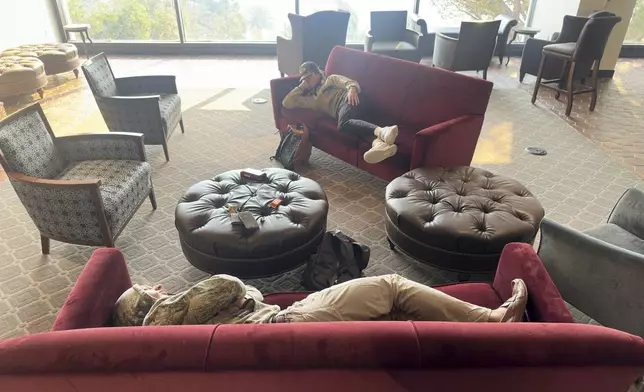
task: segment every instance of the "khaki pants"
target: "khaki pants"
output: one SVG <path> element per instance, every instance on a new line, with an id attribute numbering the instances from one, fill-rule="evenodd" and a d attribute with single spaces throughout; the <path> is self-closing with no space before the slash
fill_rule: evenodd
<path id="1" fill-rule="evenodd" d="M 462 301 L 430 287 L 409 280 L 398 275 L 389 275 L 356 279 L 313 293 L 279 313 L 277 319 L 283 322 L 361 321 L 378 320 L 455 321 L 470 322 L 485 322 L 489 320 L 491 310 Z"/>

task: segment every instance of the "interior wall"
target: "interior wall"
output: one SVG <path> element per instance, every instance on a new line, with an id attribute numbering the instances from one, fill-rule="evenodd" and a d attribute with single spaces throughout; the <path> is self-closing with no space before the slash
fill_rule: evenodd
<path id="1" fill-rule="evenodd" d="M 2 3 L 0 15 L 0 49 L 26 44 L 56 42 L 61 42 L 62 38 L 59 34 L 54 2 L 50 0 L 1 0 Z"/>

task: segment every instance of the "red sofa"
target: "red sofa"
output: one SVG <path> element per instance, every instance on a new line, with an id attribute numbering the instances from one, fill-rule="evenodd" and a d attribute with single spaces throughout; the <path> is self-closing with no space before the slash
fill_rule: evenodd
<path id="1" fill-rule="evenodd" d="M 300 109 L 286 109 L 282 107 L 283 98 L 299 83 L 298 76 L 286 77 L 270 81 L 275 127 L 284 132 L 288 124 L 300 122 L 309 126 L 313 146 L 381 178 L 390 180 L 410 170 L 420 167 L 470 165 L 481 129 L 492 89 L 491 82 L 439 69 L 388 57 L 337 46 L 332 51 L 326 66 L 326 74 L 340 74 L 356 80 L 360 83 L 363 97 L 372 109 L 367 119 L 379 125 L 399 125 L 398 152 L 395 156 L 378 164 L 367 164 L 363 159 L 364 152 L 371 148 L 371 143 L 338 131 L 336 120 L 318 112 Z"/>
<path id="2" fill-rule="evenodd" d="M 527 314 L 532 322 L 521 323 L 365 322 L 147 327 L 105 327 L 114 302 L 131 284 L 124 258 L 118 250 L 105 248 L 96 251 L 82 273 L 62 309 L 51 332 L 25 336 L 0 342 L 0 391 L 87 391 L 303 391 L 474 391 L 550 391 L 621 392 L 644 371 L 644 342 L 642 338 L 608 328 L 574 324 L 559 294 L 533 249 L 525 244 L 509 244 L 504 251 L 493 283 L 465 283 L 440 286 L 440 290 L 465 300 L 489 307 L 497 307 L 511 292 L 511 279 L 522 277 L 526 282 L 531 296 Z M 281 293 L 266 296 L 267 302 L 285 306 L 303 297 L 305 293 Z"/>

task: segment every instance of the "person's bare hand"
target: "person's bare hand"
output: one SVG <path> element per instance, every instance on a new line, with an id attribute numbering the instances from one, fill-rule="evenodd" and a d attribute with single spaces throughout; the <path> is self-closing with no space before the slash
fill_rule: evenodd
<path id="1" fill-rule="evenodd" d="M 353 87 L 349 89 L 349 90 L 347 98 L 349 104 L 353 106 L 357 106 L 360 103 L 357 90 L 357 89 Z"/>
<path id="2" fill-rule="evenodd" d="M 307 91 L 309 88 L 308 84 L 306 79 L 305 79 L 301 81 L 298 87 L 302 90 L 305 91 Z"/>

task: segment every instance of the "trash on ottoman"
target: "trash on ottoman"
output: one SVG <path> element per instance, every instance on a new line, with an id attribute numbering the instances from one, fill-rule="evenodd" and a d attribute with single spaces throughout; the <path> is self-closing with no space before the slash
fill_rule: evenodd
<path id="1" fill-rule="evenodd" d="M 515 180 L 476 168 L 462 166 L 449 168 L 417 168 L 393 180 L 386 188 L 386 231 L 392 250 L 397 247 L 418 260 L 445 269 L 466 272 L 486 272 L 495 270 L 501 253 L 505 245 L 511 242 L 533 243 L 545 210 L 528 189 Z"/>
<path id="2" fill-rule="evenodd" d="M 77 79 L 79 74 L 78 68 L 81 64 L 81 60 L 78 56 L 78 51 L 75 45 L 66 43 L 53 43 L 49 44 L 24 45 L 7 49 L 0 53 L 0 57 L 10 56 L 14 56 L 32 58 L 36 58 L 43 62 L 45 69 L 46 75 L 53 75 L 72 71 Z"/>

